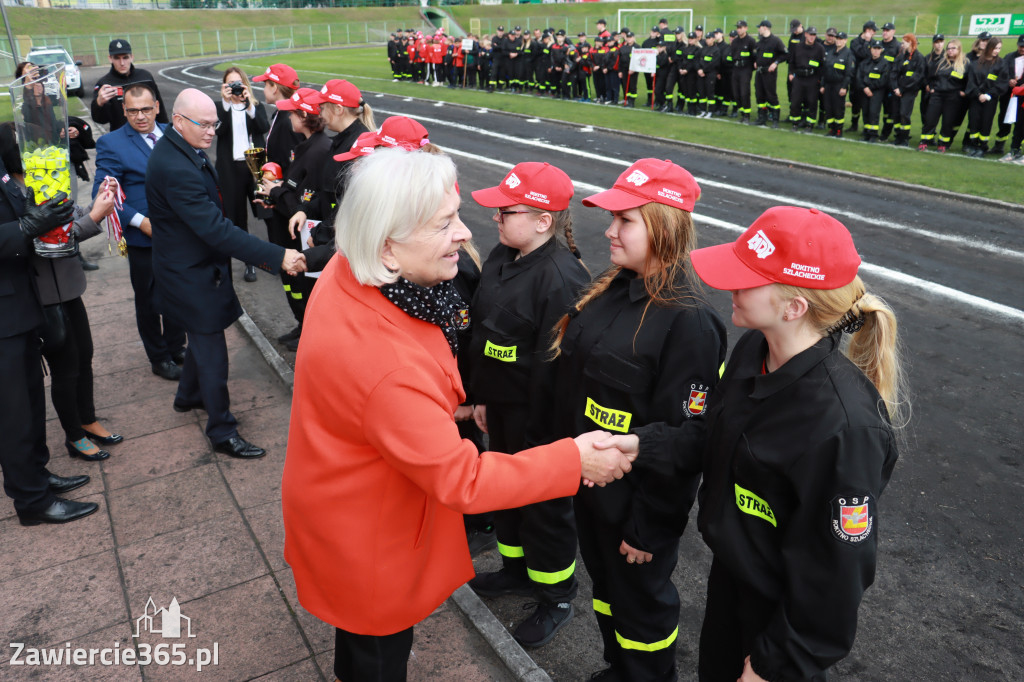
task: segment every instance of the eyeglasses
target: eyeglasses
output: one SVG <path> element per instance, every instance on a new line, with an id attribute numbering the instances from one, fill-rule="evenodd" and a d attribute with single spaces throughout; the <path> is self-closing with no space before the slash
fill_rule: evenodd
<path id="1" fill-rule="evenodd" d="M 204 131 L 217 130 L 220 126 L 220 122 L 219 120 L 213 123 L 206 122 L 202 123 L 194 120 L 180 113 L 175 115 L 177 115 L 189 121 Z"/>
<path id="2" fill-rule="evenodd" d="M 532 212 L 527 210 L 520 210 L 516 211 L 512 210 L 503 210 L 499 209 L 496 213 L 500 224 L 504 224 L 504 216 L 509 215 L 522 214 Z"/>
<path id="3" fill-rule="evenodd" d="M 147 116 L 154 111 L 155 107 L 144 107 L 140 108 L 126 108 L 125 110 L 126 114 L 130 117 L 137 116 L 141 114 Z"/>

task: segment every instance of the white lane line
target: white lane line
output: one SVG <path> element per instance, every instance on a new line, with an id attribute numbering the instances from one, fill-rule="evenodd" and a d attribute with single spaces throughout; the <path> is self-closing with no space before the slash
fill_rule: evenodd
<path id="1" fill-rule="evenodd" d="M 982 251 L 1024 262 L 1024 252 L 964 236 L 943 234 L 905 224 L 886 218 L 876 218 L 840 208 L 819 203 L 812 204 L 791 196 L 770 193 L 705 178 L 696 177 L 697 181 L 704 187 L 713 187 L 733 193 L 745 194 L 774 203 L 818 208 L 836 217 L 841 216 L 875 226 Z M 532 146 L 551 151 L 567 154 L 624 168 L 632 164 L 634 160 L 626 161 L 601 154 L 532 139 L 515 137 L 499 132 L 441 119 L 419 116 L 420 122 L 439 125 L 519 144 Z M 378 109 L 382 114 L 398 114 L 399 112 Z"/>
<path id="2" fill-rule="evenodd" d="M 969 311 L 983 310 L 998 318 L 1024 326 L 1024 311 L 898 271 L 885 267 L 863 262 L 860 269 L 863 274 L 868 274 L 919 291 L 927 296 L 949 300 L 964 307 Z M 515 165 L 509 163 L 446 147 L 445 151 L 451 155 L 494 166 L 506 171 Z M 693 217 L 697 221 L 739 234 L 745 231 L 748 227 L 694 212 Z M 588 183 L 574 182 L 574 186 L 582 192 L 593 193 L 604 191 L 608 187 L 601 187 Z"/>
<path id="3" fill-rule="evenodd" d="M 194 87 L 195 84 L 192 82 L 185 81 L 175 78 L 166 74 L 168 70 L 180 68 L 178 67 L 167 67 L 160 70 L 158 73 L 161 77 L 174 82 L 184 85 L 188 87 Z"/>

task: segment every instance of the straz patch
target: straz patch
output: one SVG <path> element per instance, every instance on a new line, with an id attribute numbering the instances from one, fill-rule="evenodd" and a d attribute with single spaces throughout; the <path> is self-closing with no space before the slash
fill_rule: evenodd
<path id="1" fill-rule="evenodd" d="M 767 502 L 756 494 L 734 483 L 736 503 L 740 511 L 746 514 L 765 520 L 773 526 L 777 528 L 777 521 L 773 511 Z"/>
<path id="2" fill-rule="evenodd" d="M 691 390 L 687 399 L 685 408 L 683 412 L 685 417 L 689 418 L 700 415 L 705 411 L 708 387 L 700 384 L 691 384 Z"/>
<path id="3" fill-rule="evenodd" d="M 585 408 L 585 416 L 593 421 L 603 428 L 624 433 L 628 432 L 632 416 L 630 413 L 601 406 L 588 397 Z"/>
<path id="4" fill-rule="evenodd" d="M 850 544 L 857 544 L 866 540 L 871 536 L 875 519 L 874 501 L 871 496 L 864 494 L 856 494 L 848 496 L 837 496 L 831 502 L 830 528 L 833 535 L 839 541 Z"/>
<path id="5" fill-rule="evenodd" d="M 504 362 L 514 363 L 517 359 L 517 346 L 500 346 L 492 343 L 488 339 L 485 344 L 484 353 L 485 356 Z"/>

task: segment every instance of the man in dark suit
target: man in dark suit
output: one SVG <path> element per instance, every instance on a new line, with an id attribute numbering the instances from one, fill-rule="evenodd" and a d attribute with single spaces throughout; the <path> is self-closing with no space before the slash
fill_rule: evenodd
<path id="1" fill-rule="evenodd" d="M 94 182 L 93 197 L 99 192 L 107 175 L 116 178 L 126 195 L 122 209 L 118 211 L 127 245 L 131 282 L 135 295 L 135 310 L 138 330 L 154 374 L 163 378 L 176 381 L 182 376 L 179 365 L 184 362 L 185 329 L 166 315 L 162 322 L 153 297 L 154 281 L 152 262 L 152 230 L 146 197 L 146 166 L 153 147 L 163 134 L 164 126 L 155 122 L 161 108 L 152 87 L 147 83 L 136 83 L 124 91 L 124 110 L 129 124 L 99 138 L 97 145 L 96 172 Z"/>
<path id="2" fill-rule="evenodd" d="M 153 150 L 147 166 L 146 191 L 153 237 L 153 263 L 157 299 L 164 314 L 180 322 L 189 334 L 186 356 L 173 407 L 182 412 L 202 406 L 208 413 L 206 432 L 216 451 L 240 458 L 263 457 L 265 451 L 240 437 L 231 411 L 227 385 L 228 361 L 224 330 L 243 313 L 231 281 L 231 257 L 276 274 L 283 269 L 292 275 L 305 270 L 305 257 L 297 251 L 270 244 L 243 231 L 224 216 L 215 169 L 204 151 L 212 145 L 219 122 L 215 104 L 206 94 L 192 88 L 183 90 L 175 101 L 171 125 Z"/>
<path id="3" fill-rule="evenodd" d="M 73 490 L 89 482 L 89 476 L 59 477 L 46 470 L 50 455 L 45 440 L 45 402 L 38 328 L 43 324 L 43 316 L 29 263 L 33 251 L 32 239 L 70 221 L 73 208 L 72 202 L 58 203 L 67 195 L 59 195 L 49 202 L 27 210 L 25 197 L 0 161 L 0 313 L 0 376 L 5 384 L 0 394 L 0 430 L 4 435 L 4 443 L 0 450 L 0 469 L 3 473 L 4 491 L 12 499 L 22 525 L 69 522 L 93 513 L 99 508 L 97 504 L 66 500 L 55 495 Z"/>

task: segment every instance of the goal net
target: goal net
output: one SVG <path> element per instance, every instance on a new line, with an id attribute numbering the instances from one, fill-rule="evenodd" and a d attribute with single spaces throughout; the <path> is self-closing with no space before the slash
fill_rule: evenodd
<path id="1" fill-rule="evenodd" d="M 618 24 L 615 29 L 628 28 L 636 34 L 638 44 L 642 42 L 648 35 L 651 28 L 657 26 L 659 20 L 665 18 L 668 22 L 668 29 L 671 33 L 676 27 L 681 26 L 685 32 L 691 31 L 693 26 L 693 9 L 684 9 L 649 8 L 645 9 L 621 9 L 617 11 Z"/>

